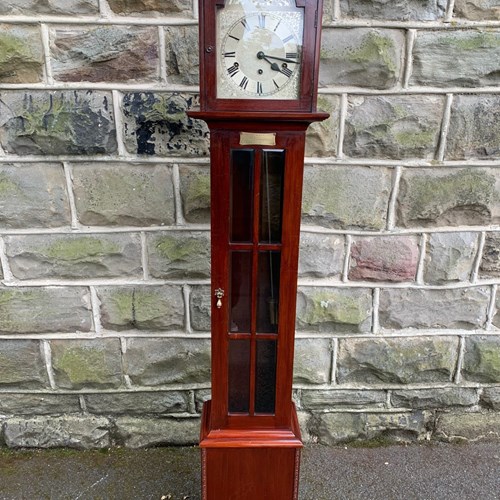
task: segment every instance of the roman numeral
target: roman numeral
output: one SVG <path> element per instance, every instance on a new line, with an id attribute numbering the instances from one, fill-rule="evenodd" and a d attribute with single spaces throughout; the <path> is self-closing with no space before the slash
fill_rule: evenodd
<path id="1" fill-rule="evenodd" d="M 229 58 L 236 57 L 236 52 L 234 51 L 232 52 L 228 52 L 224 53 L 224 57 Z"/>
<path id="2" fill-rule="evenodd" d="M 277 82 L 273 79 L 273 82 L 276 88 L 279 89 L 280 87 Z"/>
<path id="3" fill-rule="evenodd" d="M 239 86 L 243 89 L 246 89 L 249 81 L 247 77 L 243 77 L 243 78 L 240 82 Z"/>
<path id="4" fill-rule="evenodd" d="M 266 16 L 264 14 L 260 14 L 258 18 L 259 20 L 259 27 L 263 29 L 265 28 L 266 22 Z"/>
<path id="5" fill-rule="evenodd" d="M 234 65 L 227 69 L 227 70 L 230 76 L 231 77 L 235 77 L 233 76 L 239 72 L 239 65 L 235 64 L 232 64 Z"/>
<path id="6" fill-rule="evenodd" d="M 288 59 L 297 59 L 298 57 L 298 53 L 296 52 L 287 52 L 285 57 Z"/>
<path id="7" fill-rule="evenodd" d="M 290 78 L 293 72 L 287 67 L 285 67 L 281 69 L 281 73 L 282 73 L 289 78 Z"/>
<path id="8" fill-rule="evenodd" d="M 281 19 L 280 19 L 275 27 L 273 31 L 276 32 L 281 23 Z"/>
<path id="9" fill-rule="evenodd" d="M 242 19 L 241 22 L 242 26 L 243 24 L 244 29 L 248 31 L 250 28 L 250 27 L 247 20 L 246 19 Z"/>
<path id="10" fill-rule="evenodd" d="M 262 84 L 261 82 L 257 82 L 257 94 L 261 95 L 263 93 L 263 89 Z"/>
<path id="11" fill-rule="evenodd" d="M 290 35 L 281 41 L 285 44 L 292 40 L 295 37 L 292 35 Z"/>
<path id="12" fill-rule="evenodd" d="M 240 40 L 240 39 L 232 35 L 228 35 L 230 39 L 231 38 L 234 39 L 234 40 L 239 42 Z"/>

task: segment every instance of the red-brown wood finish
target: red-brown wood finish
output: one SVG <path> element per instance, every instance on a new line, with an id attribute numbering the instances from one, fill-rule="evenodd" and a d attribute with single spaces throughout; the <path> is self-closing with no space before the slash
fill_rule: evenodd
<path id="1" fill-rule="evenodd" d="M 189 117 L 206 121 L 210 130 L 211 166 L 211 201 L 212 397 L 203 407 L 200 443 L 202 454 L 202 491 L 204 500 L 297 500 L 301 439 L 295 407 L 292 401 L 292 390 L 298 258 L 305 142 L 306 129 L 311 123 L 325 120 L 329 115 L 316 112 L 321 20 L 323 0 L 296 0 L 296 6 L 304 9 L 304 25 L 299 98 L 293 100 L 273 99 L 217 99 L 217 82 L 216 11 L 225 7 L 226 0 L 199 0 L 200 30 L 200 93 L 201 111 L 189 111 Z M 265 243 L 259 240 L 258 220 L 260 195 L 259 174 L 266 150 L 280 151 L 280 158 L 284 157 L 284 183 L 282 196 L 281 241 Z M 230 242 L 231 214 L 231 152 L 239 149 L 251 149 L 254 154 L 253 207 L 248 208 L 253 215 L 252 242 Z M 256 327 L 258 262 L 262 251 L 280 252 L 278 328 L 277 333 L 258 332 Z M 252 269 L 244 278 L 251 286 L 250 310 L 251 322 L 250 331 L 232 332 L 230 325 L 231 251 L 249 251 L 252 257 Z M 256 347 L 260 339 L 276 341 L 276 370 L 274 411 L 263 414 L 255 413 Z M 229 344 L 244 339 L 249 341 L 250 373 L 248 411 L 237 413 L 229 409 Z M 260 145 L 256 137 L 250 138 L 255 144 L 241 144 L 240 137 L 241 133 L 275 134 L 275 144 Z M 216 293 L 219 288 L 225 291 L 218 308 Z"/>
<path id="2" fill-rule="evenodd" d="M 235 99 L 217 99 L 216 66 L 217 62 L 216 31 L 216 9 L 224 8 L 225 0 L 199 0 L 199 6 L 200 77 L 201 110 L 206 111 L 228 111 L 232 110 L 249 111 L 260 109 L 268 111 L 289 111 L 316 112 L 320 46 L 320 30 L 323 7 L 323 0 L 296 0 L 296 6 L 304 8 L 304 34 L 302 50 L 300 97 L 296 100 L 289 100 Z"/>

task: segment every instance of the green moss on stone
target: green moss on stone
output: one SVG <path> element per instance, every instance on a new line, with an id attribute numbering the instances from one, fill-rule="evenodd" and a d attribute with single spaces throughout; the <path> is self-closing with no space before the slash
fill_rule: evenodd
<path id="1" fill-rule="evenodd" d="M 481 355 L 481 359 L 480 363 L 484 371 L 493 376 L 500 375 L 500 346 L 482 346 L 480 350 Z"/>
<path id="2" fill-rule="evenodd" d="M 466 170 L 439 177 L 429 176 L 417 176 L 411 180 L 411 196 L 413 201 L 410 210 L 410 216 L 421 215 L 437 208 L 441 212 L 455 206 L 464 206 L 480 204 L 488 205 L 495 198 L 495 178 L 484 171 L 476 170 Z"/>
<path id="3" fill-rule="evenodd" d="M 8 176 L 3 173 L 0 173 L 0 196 L 11 196 L 20 192 L 19 186 L 12 181 Z"/>
<path id="4" fill-rule="evenodd" d="M 55 366 L 56 369 L 64 372 L 72 384 L 76 385 L 84 383 L 93 382 L 106 381 L 107 377 L 106 370 L 107 363 L 105 353 L 100 349 L 85 347 L 73 347 L 63 352 L 61 356 L 56 359 Z"/>
<path id="5" fill-rule="evenodd" d="M 417 148 L 426 147 L 433 143 L 434 139 L 434 132 L 429 130 L 421 130 L 423 131 L 413 132 L 405 131 L 396 133 L 394 137 L 397 142 L 401 145 L 405 147 L 412 148 Z"/>
<path id="6" fill-rule="evenodd" d="M 184 99 L 174 95 L 175 96 L 156 95 L 154 103 L 145 112 L 145 118 L 150 121 L 155 122 L 163 121 L 175 123 L 179 123 L 183 122 L 187 119 L 186 110 L 186 103 Z"/>
<path id="7" fill-rule="evenodd" d="M 392 39 L 384 36 L 377 32 L 373 31 L 364 36 L 359 47 L 353 50 L 349 51 L 346 58 L 351 61 L 363 64 L 381 60 L 387 67 L 390 71 L 394 72 L 397 70 L 393 56 L 395 47 Z"/>
<path id="8" fill-rule="evenodd" d="M 50 136 L 73 135 L 72 129 L 73 115 L 76 111 L 75 106 L 68 101 L 63 99 L 55 99 L 50 95 L 50 102 L 44 105 L 37 103 L 31 103 L 22 115 L 24 133 L 30 135 Z"/>
<path id="9" fill-rule="evenodd" d="M 495 48 L 500 47 L 500 37 L 497 33 L 484 31 L 485 32 L 477 32 L 468 36 L 454 36 L 452 35 L 448 36 L 444 39 L 445 43 L 460 50 L 468 51 L 472 51 L 489 48 Z"/>
<path id="10" fill-rule="evenodd" d="M 29 60 L 33 59 L 33 55 L 30 50 L 29 46 L 26 42 L 26 40 L 6 31 L 0 31 L 0 65 L 13 62 L 19 60 Z"/>
<path id="11" fill-rule="evenodd" d="M 95 238 L 91 237 L 82 237 L 80 238 L 63 239 L 57 241 L 45 249 L 45 255 L 49 258 L 66 261 L 78 261 L 99 258 L 111 254 L 116 253 L 120 251 L 118 245 Z"/>
<path id="12" fill-rule="evenodd" d="M 201 202 L 205 205 L 208 205 L 210 201 L 210 178 L 208 174 L 199 173 L 194 175 L 189 184 L 189 187 L 187 191 L 186 201 L 189 205 Z"/>
<path id="13" fill-rule="evenodd" d="M 169 237 L 163 237 L 156 241 L 156 249 L 159 255 L 170 262 L 183 261 L 189 261 L 201 254 L 206 254 L 206 247 L 205 242 L 194 238 L 180 239 Z"/>
<path id="14" fill-rule="evenodd" d="M 342 324 L 358 325 L 366 319 L 367 313 L 360 302 L 360 298 L 342 294 L 334 294 L 327 292 L 320 292 L 312 295 L 305 313 L 301 320 L 312 325 L 331 322 Z"/>

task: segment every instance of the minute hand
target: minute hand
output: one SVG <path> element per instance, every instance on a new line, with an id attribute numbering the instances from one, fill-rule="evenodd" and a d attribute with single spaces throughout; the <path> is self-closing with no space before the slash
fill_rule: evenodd
<path id="1" fill-rule="evenodd" d="M 263 57 L 271 59 L 273 59 L 289 63 L 297 64 L 298 61 L 280 57 L 263 54 Z"/>

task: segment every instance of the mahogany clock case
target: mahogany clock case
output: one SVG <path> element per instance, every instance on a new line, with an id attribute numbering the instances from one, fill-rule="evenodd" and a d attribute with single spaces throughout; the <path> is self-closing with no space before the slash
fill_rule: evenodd
<path id="1" fill-rule="evenodd" d="M 263 112 L 270 111 L 299 112 L 316 112 L 320 43 L 320 29 L 323 4 L 324 0 L 199 0 L 200 55 L 200 98 L 202 111 L 250 111 Z M 279 92 L 274 99 L 272 95 L 265 98 L 251 95 L 247 98 L 218 98 L 218 88 L 220 83 L 217 76 L 223 63 L 219 60 L 221 56 L 223 34 L 217 33 L 217 9 L 223 9 L 232 1 L 253 4 L 258 12 L 259 4 L 271 9 L 273 4 L 280 5 L 289 3 L 297 8 L 303 9 L 302 44 L 299 48 L 295 64 L 289 64 L 289 68 L 300 64 L 300 78 L 298 92 L 296 98 L 280 99 Z M 272 63 L 282 63 L 278 58 L 274 58 Z M 248 57 L 257 58 L 257 54 L 248 54 Z"/>

